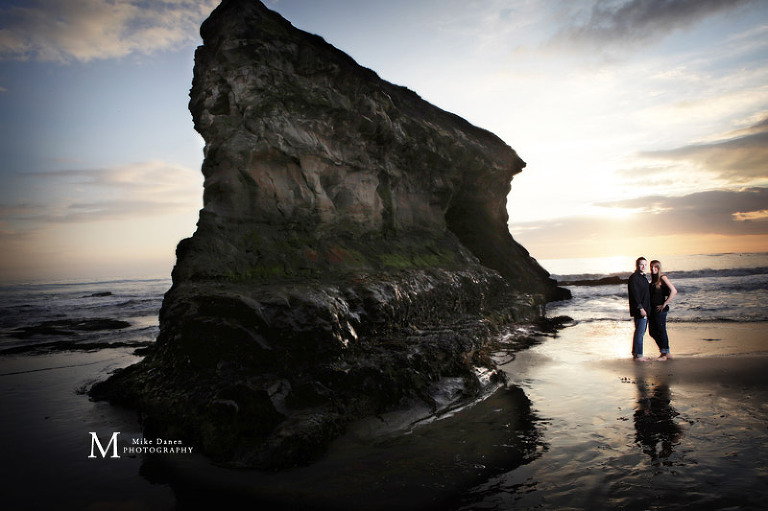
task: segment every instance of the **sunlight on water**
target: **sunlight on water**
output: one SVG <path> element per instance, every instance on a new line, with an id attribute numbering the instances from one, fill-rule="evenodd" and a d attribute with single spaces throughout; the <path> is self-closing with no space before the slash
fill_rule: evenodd
<path id="1" fill-rule="evenodd" d="M 665 271 L 690 271 L 711 269 L 718 270 L 736 268 L 751 268 L 768 266 L 768 253 L 730 253 L 726 254 L 666 255 L 643 254 L 647 259 L 659 259 L 662 263 Z M 627 255 L 606 257 L 589 258 L 543 259 L 538 260 L 541 265 L 553 275 L 582 275 L 591 274 L 600 275 L 627 274 L 634 271 L 635 261 L 638 256 Z"/>
<path id="2" fill-rule="evenodd" d="M 610 257 L 587 258 L 551 259 L 542 259 L 538 261 L 545 269 L 554 275 L 606 274 L 607 275 L 618 273 L 633 271 L 636 257 L 630 256 L 612 256 Z"/>
<path id="3" fill-rule="evenodd" d="M 577 363 L 607 360 L 626 359 L 631 351 L 631 346 L 626 340 L 632 338 L 633 326 L 632 320 L 617 322 L 589 322 L 579 325 L 583 335 L 579 337 L 558 335 L 545 341 L 542 345 L 536 347 L 536 351 L 555 362 Z"/>
<path id="4" fill-rule="evenodd" d="M 679 292 L 670 304 L 668 322 L 734 321 L 739 322 L 763 321 L 768 320 L 768 253 L 754 254 L 730 254 L 669 257 L 669 263 L 662 261 L 665 271 Z M 601 270 L 616 266 L 618 259 L 611 258 L 576 260 L 558 260 L 552 264 L 565 274 L 552 274 L 570 290 L 573 296 L 572 300 L 550 303 L 547 307 L 548 316 L 567 315 L 580 322 L 628 320 L 626 283 L 603 285 L 567 285 L 569 281 L 595 281 L 613 272 Z M 629 269 L 617 273 L 622 278 L 627 278 L 635 261 L 630 261 Z"/>
<path id="5" fill-rule="evenodd" d="M 540 456 L 529 464 L 491 479 L 473 489 L 461 510 L 578 509 L 763 509 L 767 469 L 765 435 L 767 387 L 766 358 L 759 355 L 765 323 L 719 323 L 676 325 L 673 331 L 673 348 L 678 355 L 669 361 L 633 362 L 629 355 L 632 331 L 632 321 L 580 322 L 526 351 L 502 366 L 512 384 L 520 386 L 531 400 L 544 447 Z M 646 337 L 646 354 L 654 356 L 654 342 Z"/>

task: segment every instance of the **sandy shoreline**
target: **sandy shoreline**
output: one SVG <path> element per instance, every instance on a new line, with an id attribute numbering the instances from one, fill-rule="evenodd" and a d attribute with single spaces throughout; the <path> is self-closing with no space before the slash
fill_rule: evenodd
<path id="1" fill-rule="evenodd" d="M 607 371 L 617 378 L 626 378 L 630 375 L 666 376 L 682 383 L 715 384 L 727 389 L 738 384 L 757 388 L 768 387 L 768 323 L 671 323 L 669 329 L 672 359 L 665 361 L 656 360 L 660 353 L 653 340 L 646 334 L 644 345 L 645 362 L 637 362 L 631 359 L 632 323 L 628 322 L 582 323 L 565 329 L 533 349 L 519 353 L 514 363 L 506 369 L 515 382 L 520 373 L 525 373 L 538 366 L 553 363 L 562 364 L 564 371 L 583 371 L 585 366 L 595 370 Z"/>
<path id="2" fill-rule="evenodd" d="M 765 442 L 768 419 L 768 364 L 766 323 L 673 323 L 669 328 L 673 360 L 638 363 L 630 359 L 632 322 L 581 323 L 522 353 L 504 367 L 512 383 L 519 385 L 533 402 L 534 412 L 539 416 L 547 451 L 534 462 L 475 489 L 479 496 L 473 505 L 491 509 L 569 508 L 574 509 L 691 509 L 719 509 L 723 508 L 762 509 L 768 493 L 768 447 Z M 646 335 L 645 356 L 657 356 L 655 344 Z M 525 486 L 527 492 L 511 491 Z"/>
<path id="3" fill-rule="evenodd" d="M 89 353 L 64 352 L 50 355 L 0 356 L 0 387 L 4 416 L 0 429 L 6 469 L 3 481 L 10 490 L 10 508 L 153 509 L 191 508 L 197 494 L 222 501 L 235 495 L 258 502 L 287 500 L 312 501 L 320 508 L 340 508 L 368 498 L 371 510 L 409 502 L 412 509 L 424 509 L 448 495 L 457 507 L 496 509 L 550 507 L 593 508 L 595 502 L 632 509 L 664 503 L 670 508 L 720 503 L 714 492 L 748 510 L 768 497 L 768 452 L 765 443 L 768 414 L 768 344 L 766 323 L 670 323 L 673 361 L 636 363 L 629 359 L 632 325 L 628 322 L 595 322 L 570 327 L 517 355 L 503 367 L 510 377 L 511 389 L 521 387 L 532 403 L 536 441 L 531 460 L 520 460 L 521 444 L 507 453 L 500 446 L 531 429 L 531 424 L 507 426 L 512 416 L 520 416 L 520 401 L 508 389 L 466 414 L 458 414 L 432 430 L 418 430 L 405 439 L 381 444 L 374 451 L 363 449 L 364 438 L 344 438 L 317 467 L 269 478 L 256 473 L 230 471 L 207 466 L 203 458 L 168 455 L 154 458 L 88 459 L 92 430 L 106 440 L 113 431 L 135 436 L 141 435 L 133 412 L 90 401 L 78 392 L 115 369 L 139 360 L 127 349 L 110 349 Z M 656 355 L 652 339 L 646 338 L 646 356 Z M 678 497 L 682 488 L 687 500 Z"/>

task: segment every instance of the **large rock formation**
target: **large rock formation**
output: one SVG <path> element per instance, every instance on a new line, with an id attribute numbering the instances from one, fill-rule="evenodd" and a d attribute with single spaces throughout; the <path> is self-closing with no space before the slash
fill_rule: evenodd
<path id="1" fill-rule="evenodd" d="M 464 393 L 478 392 L 483 383 L 479 366 L 492 367 L 486 342 L 511 322 L 534 320 L 542 315 L 545 301 L 561 297 L 562 290 L 508 233 L 506 203 L 512 177 L 526 165 L 500 138 L 428 103 L 408 89 L 384 81 L 317 36 L 299 30 L 255 0 L 224 0 L 201 28 L 204 44 L 197 49 L 190 107 L 196 128 L 206 140 L 204 205 L 195 235 L 179 243 L 172 287 L 164 299 L 157 348 L 141 362 L 93 389 L 92 394 L 139 407 L 147 433 L 188 439 L 214 458 L 254 466 L 284 466 L 309 461 L 352 420 L 419 400 L 437 405 L 436 393 L 442 377 L 464 378 Z"/>

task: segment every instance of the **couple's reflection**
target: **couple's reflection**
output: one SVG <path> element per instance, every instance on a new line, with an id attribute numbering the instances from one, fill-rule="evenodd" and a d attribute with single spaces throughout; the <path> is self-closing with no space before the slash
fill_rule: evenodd
<path id="1" fill-rule="evenodd" d="M 634 415 L 634 420 L 636 432 L 635 440 L 645 453 L 649 455 L 653 462 L 662 462 L 672 454 L 674 447 L 679 443 L 684 431 L 675 419 L 680 414 L 671 406 L 671 392 L 668 377 L 664 375 L 655 375 L 647 374 L 645 368 L 636 368 L 636 382 L 638 393 L 638 399 Z"/>

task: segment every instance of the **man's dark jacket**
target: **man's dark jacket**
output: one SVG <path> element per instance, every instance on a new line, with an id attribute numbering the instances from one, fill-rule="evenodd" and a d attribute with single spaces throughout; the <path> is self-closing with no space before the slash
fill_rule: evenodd
<path id="1" fill-rule="evenodd" d="M 645 276 L 639 271 L 635 271 L 629 278 L 628 285 L 629 307 L 629 312 L 632 317 L 643 317 L 640 313 L 641 308 L 645 309 L 646 314 L 650 314 L 650 294 L 649 283 Z"/>

